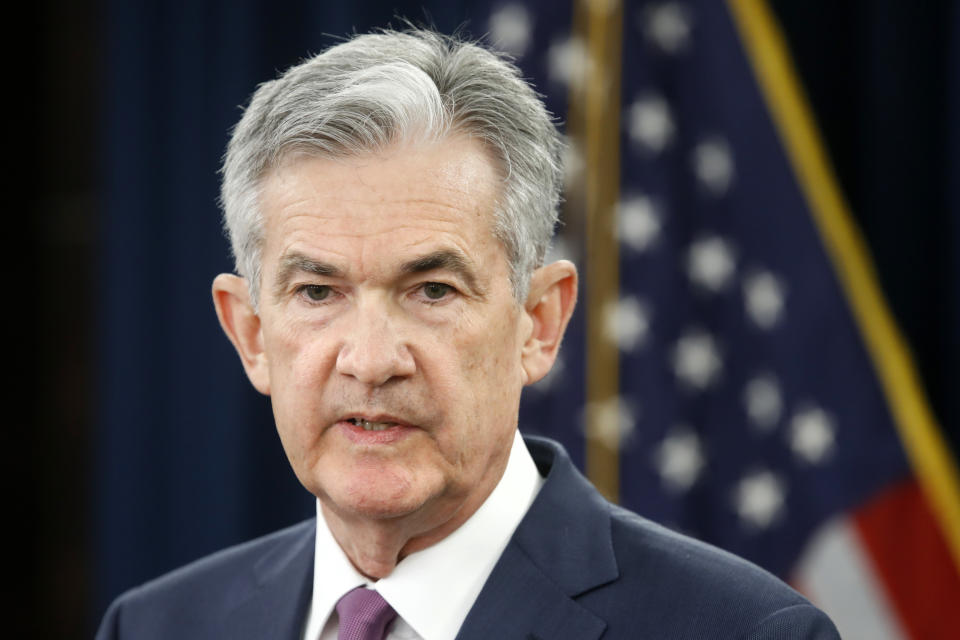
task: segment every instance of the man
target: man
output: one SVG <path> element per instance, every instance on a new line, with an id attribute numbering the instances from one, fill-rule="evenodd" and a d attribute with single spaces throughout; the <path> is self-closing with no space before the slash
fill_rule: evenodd
<path id="1" fill-rule="evenodd" d="M 205 559 L 124 595 L 109 609 L 98 638 L 425 638 L 836 638 L 825 616 L 775 578 L 739 559 L 673 533 L 606 503 L 575 470 L 557 443 L 519 438 L 517 419 L 521 389 L 546 375 L 553 363 L 576 299 L 577 271 L 566 261 L 542 264 L 556 220 L 560 175 L 558 133 L 538 98 L 513 66 L 478 46 L 422 31 L 359 36 L 307 61 L 258 89 L 232 137 L 224 163 L 222 201 L 239 275 L 218 275 L 212 289 L 218 316 L 254 387 L 271 398 L 279 435 L 297 478 L 317 499 L 317 519 Z"/>

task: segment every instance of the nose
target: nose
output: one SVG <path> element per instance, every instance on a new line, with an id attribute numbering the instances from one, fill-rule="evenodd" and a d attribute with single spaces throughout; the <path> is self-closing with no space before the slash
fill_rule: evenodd
<path id="1" fill-rule="evenodd" d="M 385 304 L 366 304 L 355 309 L 355 313 L 345 319 L 348 324 L 345 337 L 337 357 L 336 368 L 340 374 L 352 377 L 367 386 L 378 387 L 393 379 L 411 376 L 415 371 L 415 362 L 403 335 L 400 320 L 391 316 Z"/>

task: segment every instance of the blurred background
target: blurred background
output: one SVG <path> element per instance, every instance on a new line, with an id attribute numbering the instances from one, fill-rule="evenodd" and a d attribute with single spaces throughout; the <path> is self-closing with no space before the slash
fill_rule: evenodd
<path id="1" fill-rule="evenodd" d="M 838 621 L 845 638 L 947 638 L 960 624 L 960 505 L 956 466 L 960 435 L 960 8 L 956 2 L 734 0 L 546 2 L 361 0 L 353 3 L 249 0 L 41 2 L 15 28 L 31 35 L 30 53 L 9 56 L 10 87 L 23 111 L 9 124 L 12 143 L 31 159 L 15 167 L 9 184 L 29 214 L 13 218 L 12 255 L 13 313 L 26 309 L 26 332 L 13 334 L 11 493 L 15 538 L 15 629 L 36 638 L 88 637 L 119 592 L 205 554 L 311 516 L 314 504 L 290 471 L 273 427 L 268 400 L 255 394 L 215 319 L 209 293 L 211 279 L 232 268 L 216 205 L 219 163 L 232 125 L 256 85 L 345 35 L 410 19 L 478 37 L 511 54 L 557 116 L 569 142 L 564 226 L 555 251 L 576 261 L 584 278 L 583 296 L 556 372 L 525 394 L 521 430 L 559 439 L 606 494 L 644 515 L 753 559 L 804 591 Z"/>

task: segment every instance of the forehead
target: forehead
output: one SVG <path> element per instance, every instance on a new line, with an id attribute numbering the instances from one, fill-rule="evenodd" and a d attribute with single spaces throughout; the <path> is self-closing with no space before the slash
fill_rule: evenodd
<path id="1" fill-rule="evenodd" d="M 453 137 L 426 145 L 392 147 L 380 152 L 345 158 L 323 158 L 299 154 L 289 156 L 263 179 L 260 202 L 264 217 L 264 258 L 277 258 L 293 249 L 308 253 L 312 245 L 334 246 L 335 250 L 349 253 L 360 245 L 385 244 L 393 248 L 398 244 L 415 245 L 451 241 L 465 250 L 493 242 L 494 213 L 501 190 L 501 179 L 495 161 L 480 142 L 464 137 Z"/>

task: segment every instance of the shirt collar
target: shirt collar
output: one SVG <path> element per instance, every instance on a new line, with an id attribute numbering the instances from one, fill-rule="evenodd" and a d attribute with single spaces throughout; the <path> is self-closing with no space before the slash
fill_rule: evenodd
<path id="1" fill-rule="evenodd" d="M 506 468 L 496 487 L 477 511 L 459 528 L 438 543 L 404 558 L 389 576 L 372 583 L 355 569 L 327 528 L 318 500 L 313 594 L 305 638 L 317 637 L 341 596 L 356 586 L 368 585 L 377 590 L 397 612 L 399 616 L 425 640 L 453 640 L 512 535 L 532 503 L 543 483 L 518 431 L 514 439 Z"/>

